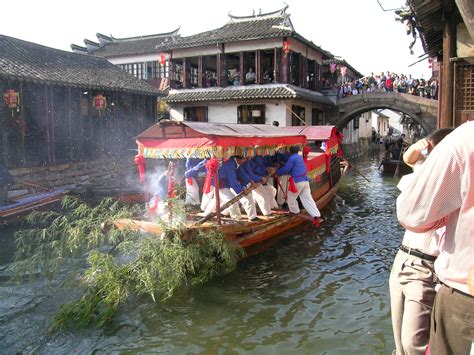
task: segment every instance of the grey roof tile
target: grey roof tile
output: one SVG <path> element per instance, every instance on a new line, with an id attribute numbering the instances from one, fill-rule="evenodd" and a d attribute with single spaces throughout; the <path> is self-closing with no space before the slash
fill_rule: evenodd
<path id="1" fill-rule="evenodd" d="M 266 84 L 262 85 L 242 86 L 234 86 L 222 88 L 218 87 L 174 90 L 171 90 L 165 100 L 169 103 L 201 102 L 208 101 L 243 100 L 254 99 L 302 99 L 323 104 L 334 105 L 334 103 L 326 97 L 317 92 L 286 84 Z"/>
<path id="2" fill-rule="evenodd" d="M 112 57 L 150 53 L 157 53 L 182 48 L 187 48 L 248 40 L 290 37 L 297 39 L 310 46 L 320 51 L 328 57 L 332 57 L 332 54 L 323 50 L 312 42 L 295 32 L 294 28 L 291 22 L 289 14 L 279 14 L 281 15 L 247 17 L 240 20 L 232 20 L 220 28 L 185 37 L 178 36 L 176 31 L 167 34 L 138 37 L 126 39 L 113 39 L 113 42 L 105 44 L 101 47 L 92 51 L 92 54 L 108 58 Z"/>
<path id="3" fill-rule="evenodd" d="M 133 92 L 158 96 L 163 94 L 155 87 L 133 76 L 102 58 L 59 50 L 33 43 L 2 35 L 0 35 L 0 77 L 15 80 L 26 80 L 61 85 L 97 89 Z"/>

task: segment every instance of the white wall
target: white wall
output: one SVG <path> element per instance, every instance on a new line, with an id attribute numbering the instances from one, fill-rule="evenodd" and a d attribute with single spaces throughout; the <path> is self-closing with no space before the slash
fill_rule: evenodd
<path id="1" fill-rule="evenodd" d="M 372 129 L 372 125 L 371 112 L 366 112 L 361 115 L 359 122 L 359 137 L 363 137 L 370 138 L 371 136 Z"/>
<path id="2" fill-rule="evenodd" d="M 170 113 L 170 119 L 182 121 L 184 118 L 184 107 L 199 106 L 208 106 L 208 122 L 217 123 L 237 123 L 237 107 L 241 105 L 250 105 L 265 104 L 265 117 L 266 119 L 265 124 L 272 124 L 273 121 L 278 121 L 282 127 L 285 126 L 286 120 L 286 107 L 284 103 L 278 102 L 261 103 L 251 102 L 233 102 L 229 103 L 214 103 L 198 105 L 200 104 L 171 104 Z"/>
<path id="3" fill-rule="evenodd" d="M 177 105 L 170 108 L 170 118 L 171 120 L 182 121 L 184 120 L 184 111 L 183 106 Z"/>
<path id="4" fill-rule="evenodd" d="M 184 111 L 184 107 L 201 106 L 208 106 L 208 122 L 218 123 L 237 123 L 237 107 L 241 105 L 265 105 L 265 124 L 271 124 L 275 121 L 278 121 L 280 127 L 291 126 L 292 120 L 292 116 L 291 109 L 293 105 L 301 106 L 305 108 L 305 119 L 306 125 L 311 125 L 312 121 L 312 107 L 320 108 L 316 105 L 316 106 L 309 102 L 298 100 L 287 100 L 285 101 L 255 102 L 235 101 L 225 103 L 225 102 L 206 103 L 198 104 L 170 104 L 170 115 L 172 120 L 183 120 Z M 370 130 L 371 126 L 370 121 L 368 124 Z M 357 142 L 358 135 L 356 139 Z"/>
<path id="5" fill-rule="evenodd" d="M 237 104 L 213 104 L 208 106 L 208 122 L 217 123 L 237 123 Z"/>
<path id="6" fill-rule="evenodd" d="M 285 104 L 281 102 L 277 103 L 271 102 L 273 103 L 268 103 L 265 108 L 266 110 L 266 124 L 272 124 L 273 121 L 277 121 L 279 122 L 279 126 L 282 127 L 286 126 L 286 106 Z"/>

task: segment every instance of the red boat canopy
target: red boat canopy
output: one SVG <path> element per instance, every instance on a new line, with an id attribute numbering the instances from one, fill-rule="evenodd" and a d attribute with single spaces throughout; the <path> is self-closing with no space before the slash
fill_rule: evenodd
<path id="1" fill-rule="evenodd" d="M 191 157 L 202 158 L 228 158 L 233 155 L 251 156 L 258 155 L 272 155 L 280 148 L 286 148 L 293 145 L 304 145 L 306 141 L 306 136 L 287 132 L 277 127 L 269 125 L 260 125 L 238 124 L 191 122 L 163 121 L 147 129 L 136 137 L 139 155 L 149 158 L 170 158 L 170 159 Z"/>
<path id="2" fill-rule="evenodd" d="M 308 141 L 312 141 L 314 140 L 326 142 L 326 151 L 332 154 L 337 154 L 338 156 L 342 156 L 342 150 L 341 145 L 343 136 L 341 132 L 339 132 L 336 126 L 294 126 L 290 127 L 284 127 L 283 130 L 293 134 L 305 135 Z"/>
<path id="3" fill-rule="evenodd" d="M 293 126 L 289 127 L 283 127 L 282 129 L 292 134 L 299 135 L 305 135 L 308 140 L 313 140 L 326 141 L 337 134 L 338 130 L 336 126 Z"/>

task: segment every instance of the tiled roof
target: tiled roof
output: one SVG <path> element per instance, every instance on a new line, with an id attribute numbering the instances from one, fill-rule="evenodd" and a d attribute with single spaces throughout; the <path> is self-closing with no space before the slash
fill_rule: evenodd
<path id="1" fill-rule="evenodd" d="M 318 46 L 296 33 L 290 19 L 290 14 L 281 14 L 261 15 L 239 18 L 230 16 L 231 20 L 222 27 L 212 30 L 190 36 L 182 37 L 178 35 L 168 36 L 150 36 L 130 38 L 126 40 L 118 39 L 113 39 L 111 43 L 106 43 L 98 49 L 93 49 L 91 54 L 109 58 L 116 56 L 133 55 L 137 54 L 154 53 L 176 49 L 202 46 L 257 39 L 264 39 L 290 37 L 299 40 L 313 48 L 322 52 L 329 57 L 333 57 L 330 53 L 323 50 Z"/>
<path id="2" fill-rule="evenodd" d="M 295 32 L 288 14 L 283 15 L 251 19 L 235 21 L 231 21 L 222 27 L 217 29 L 190 36 L 177 38 L 176 41 L 162 44 L 159 49 L 163 50 L 181 48 L 185 48 L 199 46 L 246 40 L 269 38 L 276 38 L 290 36 Z"/>
<path id="3" fill-rule="evenodd" d="M 410 0 L 408 3 L 413 11 L 416 18 L 421 41 L 425 52 L 434 57 L 442 50 L 443 36 L 443 27 L 442 25 L 445 14 L 443 7 L 443 1 L 439 0 L 428 1 L 414 0 Z"/>
<path id="4" fill-rule="evenodd" d="M 168 103 L 198 102 L 213 101 L 242 100 L 256 99 L 258 100 L 287 99 L 301 99 L 319 103 L 327 104 L 332 106 L 334 103 L 326 97 L 317 92 L 286 84 L 266 84 L 262 85 L 236 86 L 231 86 L 223 88 L 218 87 L 189 89 L 171 90 L 169 94 L 165 99 Z"/>
<path id="5" fill-rule="evenodd" d="M 23 80 L 94 89 L 134 92 L 151 95 L 162 95 L 158 89 L 140 80 L 120 69 L 103 58 L 63 51 L 6 36 L 0 34 L 0 78 L 15 80 Z"/>
<path id="6" fill-rule="evenodd" d="M 166 33 L 152 35 L 124 38 L 107 37 L 99 33 L 97 35 L 100 44 L 100 39 L 107 43 L 101 44 L 100 48 L 92 49 L 90 53 L 99 56 L 107 58 L 118 56 L 143 54 L 152 53 L 156 53 L 158 52 L 157 48 L 164 44 L 173 42 L 180 39 L 178 33 L 179 29 Z"/>

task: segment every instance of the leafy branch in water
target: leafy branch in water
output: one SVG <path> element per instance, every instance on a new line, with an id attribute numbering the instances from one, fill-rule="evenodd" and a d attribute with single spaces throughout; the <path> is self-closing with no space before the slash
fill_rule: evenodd
<path id="1" fill-rule="evenodd" d="M 110 198 L 102 200 L 97 206 L 92 207 L 76 197 L 67 196 L 62 199 L 61 204 L 62 213 L 52 211 L 46 212 L 34 212 L 28 216 L 27 221 L 33 228 L 22 230 L 16 233 L 16 251 L 14 257 L 15 262 L 13 267 L 17 275 L 28 274 L 33 277 L 37 273 L 42 273 L 50 279 L 54 277 L 61 267 L 68 263 L 70 267 L 76 258 L 83 259 L 85 253 L 105 245 L 116 246 L 122 242 L 136 237 L 135 233 L 128 230 L 109 229 L 108 233 L 104 233 L 104 229 L 108 229 L 117 218 L 124 218 L 131 217 L 139 211 L 138 207 L 133 208 L 127 207 Z"/>
<path id="2" fill-rule="evenodd" d="M 75 271 L 71 279 L 82 288 L 83 293 L 80 299 L 62 306 L 53 321 L 53 329 L 60 330 L 72 327 L 84 327 L 94 322 L 100 326 L 112 320 L 119 308 L 131 295 L 148 296 L 154 301 L 165 301 L 174 295 L 177 290 L 187 285 L 201 284 L 215 277 L 229 272 L 235 269 L 238 259 L 243 257 L 243 250 L 238 244 L 231 242 L 221 233 L 213 229 L 185 229 L 183 223 L 161 224 L 163 232 L 161 236 L 139 235 L 135 232 L 111 228 L 104 234 L 104 226 L 112 225 L 113 221 L 118 218 L 130 217 L 135 211 L 121 206 L 110 200 L 105 200 L 95 207 L 90 207 L 76 199 L 69 198 L 62 203 L 67 214 L 49 213 L 32 215 L 29 221 L 50 226 L 37 229 L 36 235 L 32 230 L 19 232 L 17 240 L 17 265 L 22 271 L 28 265 L 45 273 L 51 279 L 62 265 L 74 258 L 79 258 L 83 263 L 86 252 L 88 266 L 84 272 Z M 106 245 L 111 246 L 106 253 L 102 247 Z"/>

